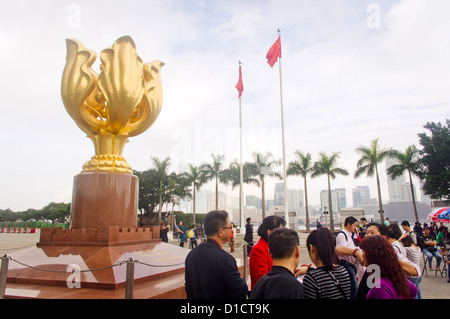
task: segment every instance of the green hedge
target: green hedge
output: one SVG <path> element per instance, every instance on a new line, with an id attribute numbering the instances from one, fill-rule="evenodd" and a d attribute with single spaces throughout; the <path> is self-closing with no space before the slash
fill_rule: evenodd
<path id="1" fill-rule="evenodd" d="M 42 222 L 36 221 L 38 222 L 32 222 L 26 221 L 28 222 L 22 221 L 24 222 L 0 222 L 0 228 L 46 228 L 53 227 L 67 229 L 69 228 L 69 224 L 54 224 Z"/>

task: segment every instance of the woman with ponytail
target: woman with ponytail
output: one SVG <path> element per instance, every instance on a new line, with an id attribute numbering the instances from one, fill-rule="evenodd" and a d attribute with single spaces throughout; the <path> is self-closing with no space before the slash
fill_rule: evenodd
<path id="1" fill-rule="evenodd" d="M 251 283 L 251 290 L 255 286 L 256 282 L 263 276 L 267 274 L 272 268 L 273 262 L 269 252 L 268 239 L 270 232 L 275 229 L 280 227 L 284 227 L 286 223 L 281 217 L 276 216 L 272 215 L 265 218 L 261 224 L 258 229 L 258 234 L 260 238 L 258 242 L 252 249 L 249 258 L 249 264 Z"/>

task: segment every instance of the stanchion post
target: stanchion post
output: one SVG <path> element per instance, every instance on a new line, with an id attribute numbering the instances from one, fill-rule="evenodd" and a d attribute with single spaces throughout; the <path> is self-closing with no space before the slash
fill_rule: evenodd
<path id="1" fill-rule="evenodd" d="M 0 299 L 4 299 L 5 295 L 6 285 L 7 279 L 7 275 L 9 263 L 9 259 L 7 255 L 4 255 L 1 260 L 0 279 Z"/>
<path id="2" fill-rule="evenodd" d="M 131 258 L 127 260 L 126 277 L 125 297 L 125 299 L 133 299 L 134 279 L 134 277 L 135 261 Z"/>
<path id="3" fill-rule="evenodd" d="M 248 250 L 247 244 L 248 243 L 244 242 L 243 247 L 243 251 L 244 269 L 244 279 L 247 280 L 248 274 L 248 263 L 247 248 Z"/>

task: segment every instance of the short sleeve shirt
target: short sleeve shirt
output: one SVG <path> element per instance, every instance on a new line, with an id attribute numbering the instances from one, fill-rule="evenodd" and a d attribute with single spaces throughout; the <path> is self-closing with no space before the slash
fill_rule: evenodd
<path id="1" fill-rule="evenodd" d="M 348 248 L 354 249 L 356 248 L 354 243 L 352 239 L 352 233 L 348 232 L 345 228 L 341 230 L 344 233 L 339 233 L 336 237 L 336 247 L 341 246 L 350 247 Z M 352 256 L 347 256 L 339 255 L 339 259 L 344 259 L 353 264 L 356 264 L 357 262 L 356 258 Z"/>

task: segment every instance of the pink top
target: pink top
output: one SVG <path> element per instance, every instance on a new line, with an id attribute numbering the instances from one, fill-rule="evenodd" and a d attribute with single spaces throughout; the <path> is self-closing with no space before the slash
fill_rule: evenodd
<path id="1" fill-rule="evenodd" d="M 379 282 L 376 282 L 374 287 L 370 289 L 369 293 L 367 295 L 367 299 L 403 299 L 401 295 L 397 293 L 394 286 L 390 280 L 385 278 L 381 278 Z M 410 292 L 410 299 L 414 299 L 419 291 L 416 286 L 408 280 L 407 281 L 409 286 Z"/>

